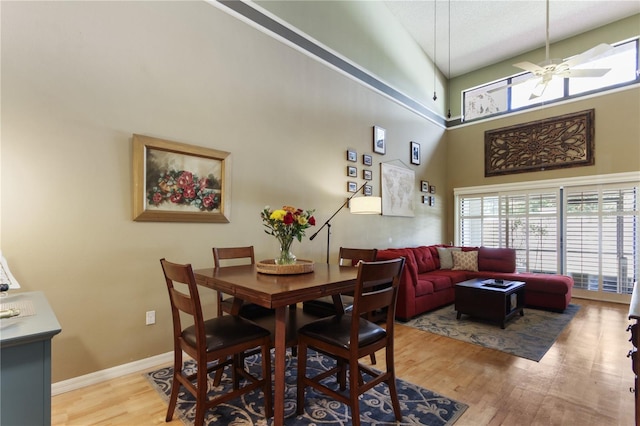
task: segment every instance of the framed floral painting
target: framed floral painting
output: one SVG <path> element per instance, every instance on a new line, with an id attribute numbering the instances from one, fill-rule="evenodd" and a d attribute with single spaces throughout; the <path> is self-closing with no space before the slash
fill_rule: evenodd
<path id="1" fill-rule="evenodd" d="M 229 152 L 206 148 L 150 137 L 133 134 L 133 220 L 139 221 L 182 222 L 210 222 L 225 223 L 229 222 L 231 157 Z"/>

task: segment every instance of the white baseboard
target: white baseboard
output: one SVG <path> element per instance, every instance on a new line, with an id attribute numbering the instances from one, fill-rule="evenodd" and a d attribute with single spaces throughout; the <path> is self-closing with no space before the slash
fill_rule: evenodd
<path id="1" fill-rule="evenodd" d="M 166 353 L 103 370 L 59 382 L 53 383 L 51 391 L 52 395 L 56 395 L 74 390 L 126 375 L 142 371 L 164 364 L 173 362 L 173 351 Z"/>

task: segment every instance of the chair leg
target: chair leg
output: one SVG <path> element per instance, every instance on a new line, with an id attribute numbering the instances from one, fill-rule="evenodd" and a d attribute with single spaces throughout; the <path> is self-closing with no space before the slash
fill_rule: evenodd
<path id="1" fill-rule="evenodd" d="M 273 412 L 272 389 L 271 382 L 272 384 L 271 369 L 271 362 L 270 349 L 268 344 L 262 345 L 262 377 L 264 381 L 263 390 L 264 395 L 265 413 L 265 418 L 269 418 L 273 417 Z"/>
<path id="2" fill-rule="evenodd" d="M 240 376 L 239 372 L 238 372 L 240 368 L 244 368 L 244 358 L 237 354 L 233 355 L 232 372 L 232 377 L 233 389 L 235 390 L 239 389 L 240 381 Z"/>
<path id="3" fill-rule="evenodd" d="M 221 369 L 216 370 L 213 381 L 213 385 L 215 386 L 219 386 L 220 385 L 223 374 L 224 368 L 219 368 Z M 223 358 L 219 358 L 221 359 L 218 359 L 218 364 L 220 364 L 225 361 Z"/>
<path id="4" fill-rule="evenodd" d="M 337 376 L 337 381 L 339 385 L 339 389 L 342 391 L 346 389 L 346 375 L 347 367 L 346 362 L 345 360 L 341 358 L 337 358 L 336 361 L 338 369 Z"/>
<path id="5" fill-rule="evenodd" d="M 207 397 L 207 382 L 208 376 L 207 372 L 206 361 L 199 361 L 197 364 L 197 375 L 196 382 L 197 380 L 196 399 L 196 410 L 195 414 L 194 425 L 204 425 L 205 409 Z"/>
<path id="6" fill-rule="evenodd" d="M 399 423 L 403 418 L 398 398 L 396 383 L 395 370 L 394 365 L 393 350 L 387 350 L 386 355 L 387 361 L 386 366 L 389 377 L 387 381 L 390 396 L 396 419 Z"/>
<path id="7" fill-rule="evenodd" d="M 296 412 L 299 416 L 304 413 L 305 385 L 303 381 L 306 376 L 307 348 L 306 344 L 299 342 L 298 347 L 298 357 L 297 380 L 297 403 Z"/>
<path id="8" fill-rule="evenodd" d="M 167 423 L 171 421 L 174 413 L 177 402 L 178 395 L 181 384 L 177 379 L 178 375 L 181 374 L 182 364 L 182 354 L 181 350 L 174 353 L 174 370 L 172 382 L 172 386 L 166 418 Z"/>
<path id="9" fill-rule="evenodd" d="M 349 360 L 349 394 L 350 404 L 352 419 L 352 426 L 360 426 L 359 394 L 360 392 L 360 373 L 358 359 L 353 359 L 353 358 Z"/>

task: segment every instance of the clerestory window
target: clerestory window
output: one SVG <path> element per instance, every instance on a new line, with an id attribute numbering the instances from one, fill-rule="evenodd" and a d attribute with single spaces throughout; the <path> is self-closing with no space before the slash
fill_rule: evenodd
<path id="1" fill-rule="evenodd" d="M 511 112 L 574 97 L 582 96 L 618 87 L 640 82 L 639 45 L 639 38 L 634 39 L 614 44 L 614 49 L 605 55 L 575 67 L 575 69 L 605 68 L 611 70 L 602 77 L 563 78 L 553 78 L 542 90 L 543 85 L 538 85 L 540 78 L 535 78 L 530 72 L 517 74 L 510 77 L 468 89 L 462 92 L 463 122 Z"/>

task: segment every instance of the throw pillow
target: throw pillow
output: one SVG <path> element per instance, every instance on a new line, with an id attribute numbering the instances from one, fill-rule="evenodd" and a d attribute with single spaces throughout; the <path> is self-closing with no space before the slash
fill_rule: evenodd
<path id="1" fill-rule="evenodd" d="M 452 269 L 453 265 L 453 261 L 452 254 L 453 251 L 458 251 L 462 250 L 458 247 L 437 247 L 438 254 L 440 261 L 440 269 Z"/>
<path id="2" fill-rule="evenodd" d="M 478 271 L 478 251 L 461 251 L 459 252 L 452 252 L 453 266 L 452 270 L 457 270 Z"/>

